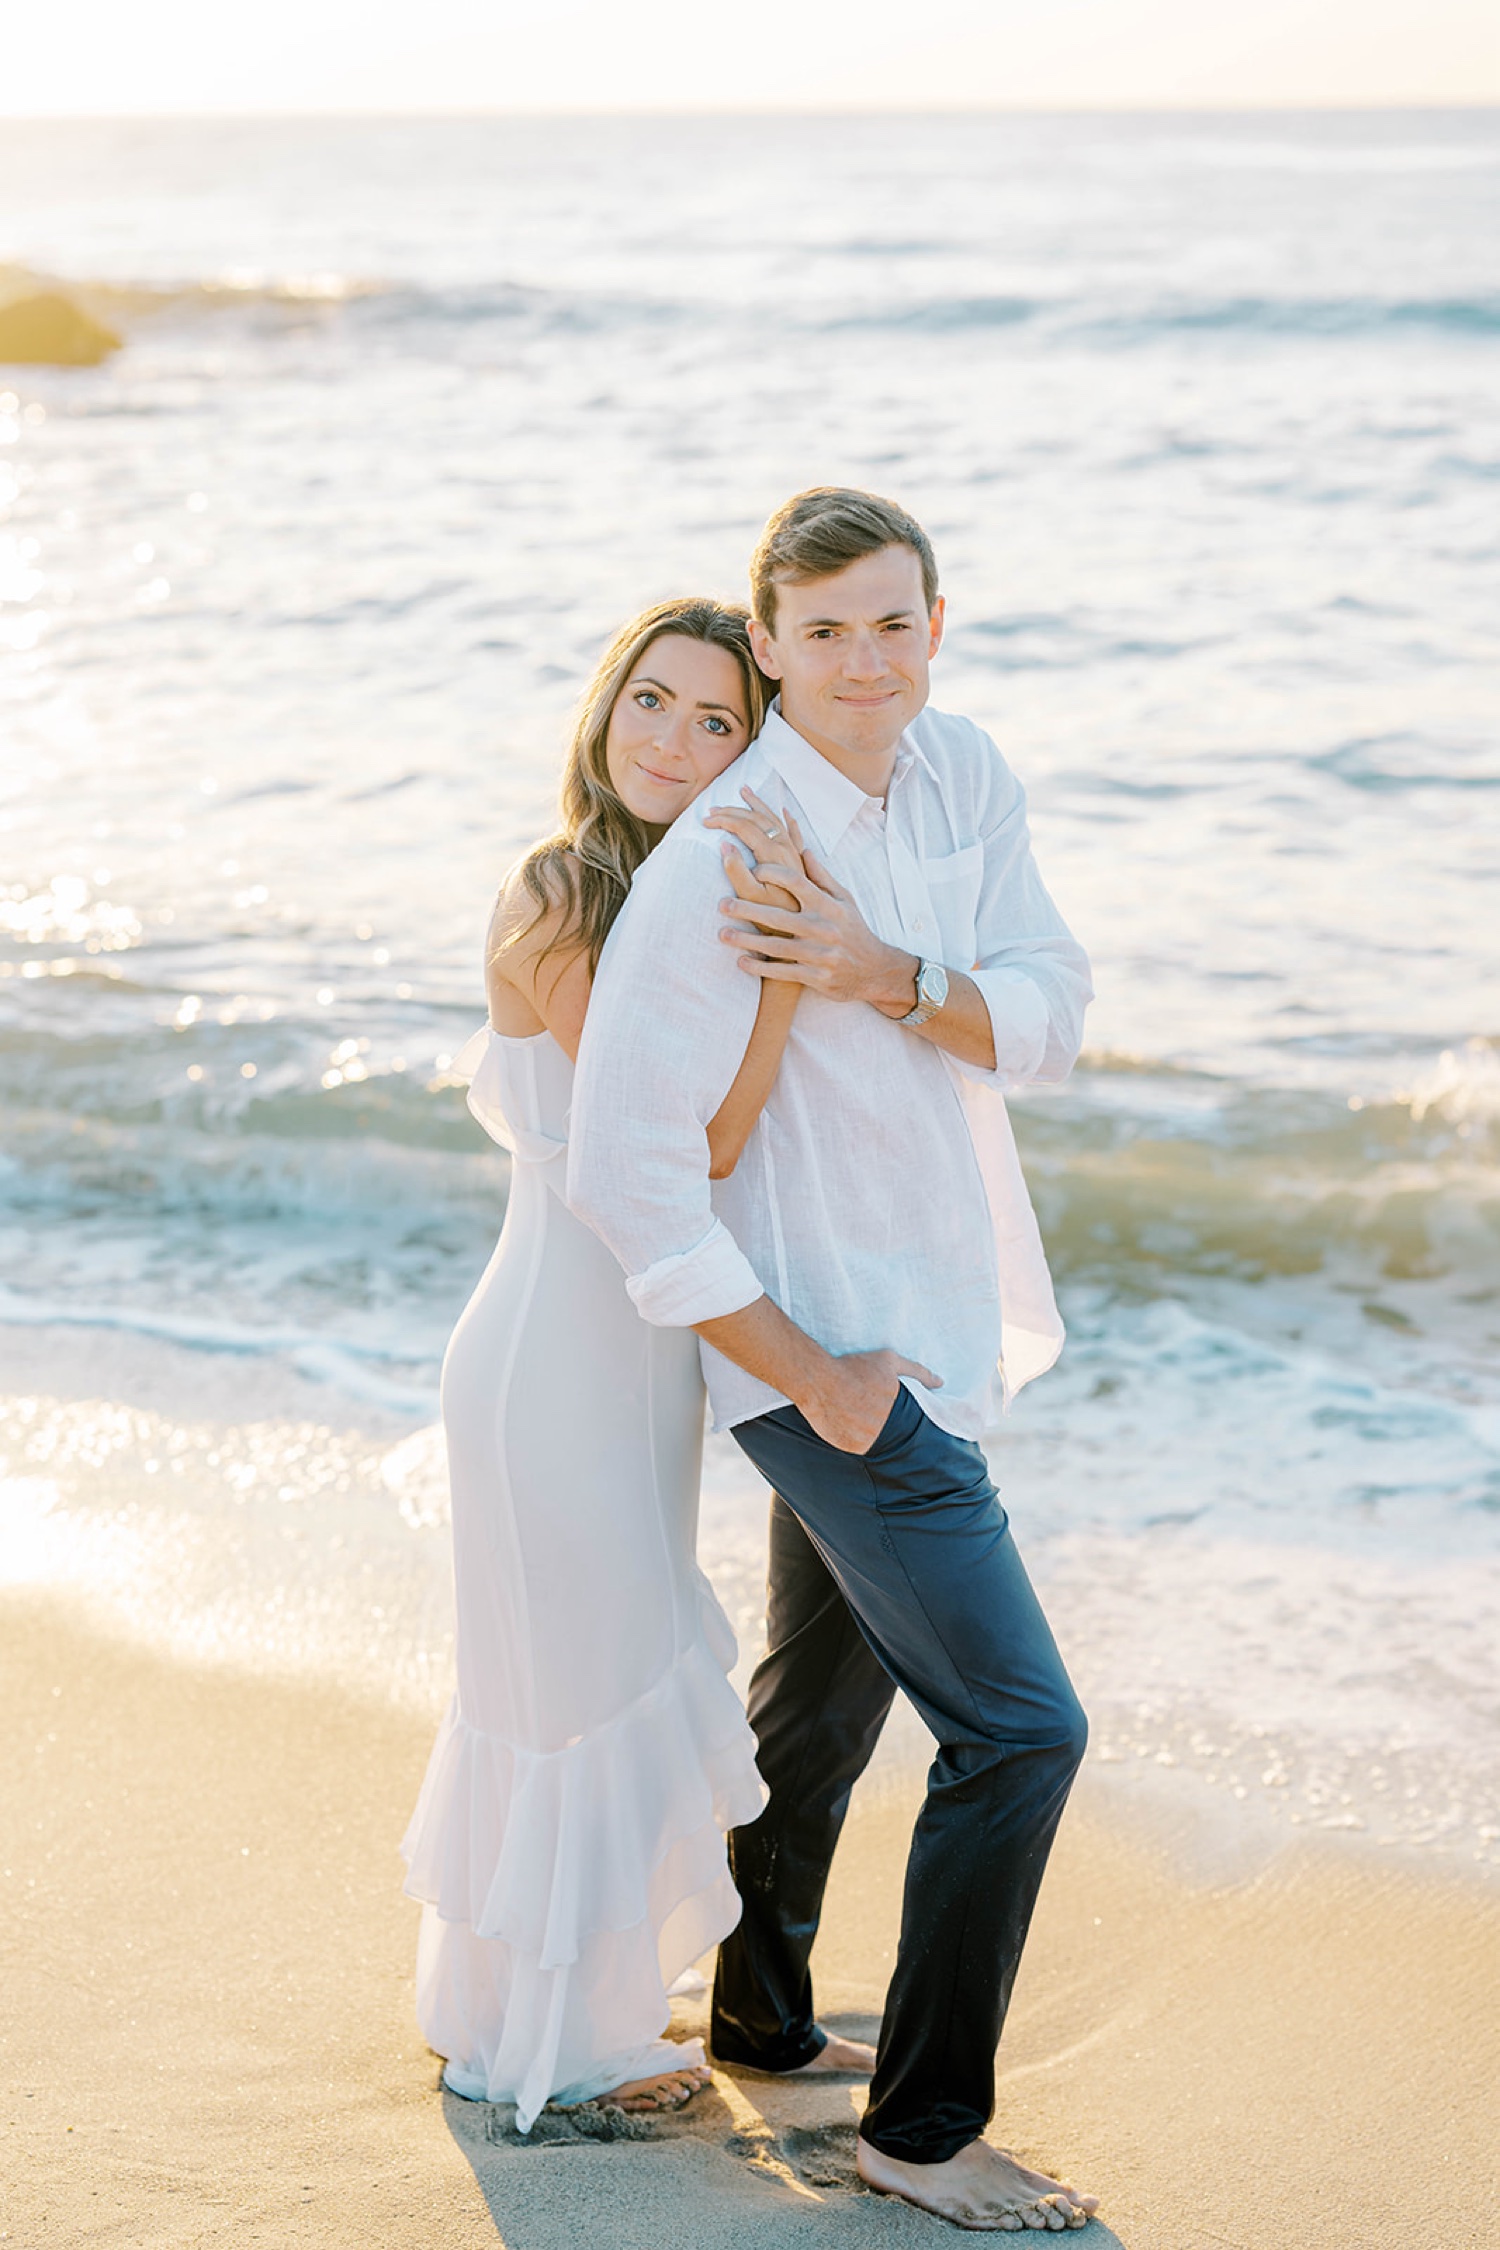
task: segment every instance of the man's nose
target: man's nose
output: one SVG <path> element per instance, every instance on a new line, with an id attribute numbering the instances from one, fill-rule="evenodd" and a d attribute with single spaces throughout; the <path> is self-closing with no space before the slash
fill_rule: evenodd
<path id="1" fill-rule="evenodd" d="M 847 676 L 864 679 L 882 676 L 885 669 L 884 654 L 879 636 L 872 631 L 865 630 L 852 634 L 846 646 L 844 668 Z"/>

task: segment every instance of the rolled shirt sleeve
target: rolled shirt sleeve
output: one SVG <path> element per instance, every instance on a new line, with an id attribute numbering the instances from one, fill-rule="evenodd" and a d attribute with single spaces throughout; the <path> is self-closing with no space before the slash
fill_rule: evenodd
<path id="1" fill-rule="evenodd" d="M 569 1130 L 567 1201 L 613 1252 L 625 1271 L 630 1296 L 645 1320 L 659 1326 L 687 1326 L 745 1308 L 765 1292 L 752 1266 L 712 1207 L 706 1129 L 733 1082 L 748 1043 L 758 1003 L 759 983 L 738 968 L 734 950 L 719 942 L 717 902 L 729 892 L 714 839 L 688 813 L 642 867 L 606 945 L 594 984 L 579 1052 Z"/>
<path id="2" fill-rule="evenodd" d="M 990 1022 L 996 1059 L 993 1068 L 972 1064 L 959 1065 L 981 1078 L 1005 1086 L 1023 1085 L 1036 1079 L 1044 1065 L 1051 1026 L 1047 1000 L 1037 983 L 1019 968 L 978 965 L 968 972 L 984 999 Z"/>
<path id="3" fill-rule="evenodd" d="M 957 1061 L 956 1066 L 964 1075 L 1004 1091 L 1029 1083 L 1060 1083 L 1069 1075 L 1081 1047 L 1084 1015 L 1093 993 L 1087 956 L 1069 931 L 1041 879 L 1031 849 L 1024 791 L 987 735 L 981 737 L 987 757 L 987 795 L 982 824 L 984 871 L 976 917 L 976 962 L 968 971 L 983 996 L 990 1019 L 996 1059 L 993 1068 Z"/>
<path id="4" fill-rule="evenodd" d="M 643 1318 L 658 1326 L 687 1326 L 745 1308 L 764 1293 L 754 1271 L 725 1226 L 717 1219 L 706 1237 L 689 1250 L 662 1258 L 639 1275 L 627 1276 L 627 1291 Z"/>

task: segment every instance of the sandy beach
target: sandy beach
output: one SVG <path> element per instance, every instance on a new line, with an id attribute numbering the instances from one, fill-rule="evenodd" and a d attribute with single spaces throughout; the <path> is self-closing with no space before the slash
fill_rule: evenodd
<path id="1" fill-rule="evenodd" d="M 444 2098 L 410 2012 L 415 1909 L 400 1894 L 395 1846 L 429 1746 L 427 1725 L 326 1688 L 182 1666 L 82 1626 L 53 1600 L 13 1593 L 0 1614 L 2 1701 L 4 2181 L 0 2240 L 162 2246 L 241 2241 L 523 2250 L 771 2250 L 784 2244 L 937 2243 L 939 2224 L 858 2191 L 851 2172 L 857 2098 L 847 2086 L 788 2089 L 721 2075 L 688 2117 L 611 2132 L 602 2114 L 546 2119 L 532 2146 L 518 2146 L 505 2111 Z M 1500 1903 L 1491 1891 L 1417 1878 L 1327 1847 L 1280 1856 L 1251 1879 L 1203 1884 L 1121 1814 L 1096 1782 L 1080 1790 L 1057 1849 L 1007 2035 L 995 2135 L 1103 2195 L 1091 2240 L 1135 2250 L 1296 2250 L 1321 2244 L 1484 2250 L 1500 2236 L 1494 2089 L 1500 2044 Z M 850 1817 L 819 1950 L 820 1996 L 836 2023 L 871 2026 L 893 1950 L 899 1874 L 916 1782 L 884 1776 Z"/>

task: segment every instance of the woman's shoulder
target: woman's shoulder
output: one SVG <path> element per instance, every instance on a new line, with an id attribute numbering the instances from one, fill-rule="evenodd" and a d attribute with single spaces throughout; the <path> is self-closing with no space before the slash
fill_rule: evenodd
<path id="1" fill-rule="evenodd" d="M 577 907 L 579 859 L 570 847 L 554 841 L 540 843 L 514 863 L 502 879 L 492 911 L 489 938 L 489 951 L 504 950 L 528 959 L 555 942 Z"/>
<path id="2" fill-rule="evenodd" d="M 539 846 L 512 869 L 502 883 L 491 917 L 485 966 L 491 1025 L 498 1031 L 524 1035 L 545 1025 L 570 1054 L 575 1053 L 591 981 L 591 965 L 580 909 L 579 860 L 560 843 Z"/>

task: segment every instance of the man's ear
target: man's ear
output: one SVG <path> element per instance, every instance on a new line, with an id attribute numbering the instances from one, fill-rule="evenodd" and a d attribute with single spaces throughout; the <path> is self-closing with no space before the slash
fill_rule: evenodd
<path id="1" fill-rule="evenodd" d="M 936 655 L 942 641 L 944 629 L 946 606 L 945 598 L 939 594 L 934 604 L 930 620 L 930 631 L 928 655 L 930 659 Z M 754 628 L 752 623 L 751 631 L 753 635 Z"/>
<path id="2" fill-rule="evenodd" d="M 772 635 L 758 618 L 753 617 L 748 620 L 748 632 L 753 654 L 759 669 L 769 677 L 779 680 L 783 677 L 783 669 L 775 650 L 775 644 Z"/>

